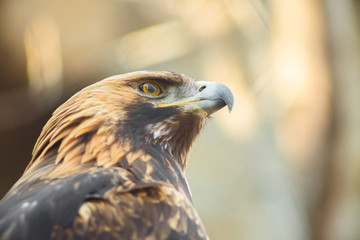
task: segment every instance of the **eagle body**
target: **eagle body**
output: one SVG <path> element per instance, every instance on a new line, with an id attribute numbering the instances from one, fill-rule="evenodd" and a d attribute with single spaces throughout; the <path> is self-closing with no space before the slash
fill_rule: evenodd
<path id="1" fill-rule="evenodd" d="M 224 85 L 219 83 L 197 82 L 182 74 L 166 72 L 142 71 L 111 77 L 84 88 L 57 109 L 44 127 L 34 147 L 32 159 L 22 176 L 0 202 L 0 239 L 200 239 L 208 239 L 205 230 L 193 205 L 190 191 L 184 173 L 187 157 L 193 143 L 209 115 L 227 105 L 231 109 L 233 102 L 232 92 Z"/>

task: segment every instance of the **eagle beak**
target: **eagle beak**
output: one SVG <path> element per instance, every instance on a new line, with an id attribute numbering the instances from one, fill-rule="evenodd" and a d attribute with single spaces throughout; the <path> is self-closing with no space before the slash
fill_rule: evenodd
<path id="1" fill-rule="evenodd" d="M 227 105 L 229 112 L 231 112 L 233 105 L 234 100 L 233 95 L 231 91 L 228 87 L 223 84 L 216 82 L 212 82 L 199 81 L 195 82 L 196 92 L 191 96 L 172 103 L 162 104 L 158 105 L 161 107 L 172 106 L 178 106 L 183 105 L 185 109 L 201 109 L 206 111 L 207 115 L 210 115 L 215 112 Z"/>
<path id="2" fill-rule="evenodd" d="M 196 102 L 200 108 L 206 111 L 209 115 L 219 110 L 227 104 L 229 112 L 231 112 L 233 106 L 234 98 L 232 93 L 230 89 L 226 85 L 216 82 L 211 82 L 199 81 L 195 83 L 197 89 L 197 93 L 193 96 L 198 100 Z"/>

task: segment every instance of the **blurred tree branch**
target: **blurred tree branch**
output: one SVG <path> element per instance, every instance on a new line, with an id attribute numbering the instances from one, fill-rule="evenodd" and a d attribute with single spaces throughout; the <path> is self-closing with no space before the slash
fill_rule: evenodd
<path id="1" fill-rule="evenodd" d="M 325 9 L 327 16 L 329 34 L 330 64 L 334 89 L 333 94 L 333 121 L 330 151 L 330 158 L 328 162 L 329 166 L 328 170 L 326 192 L 323 203 L 320 229 L 318 229 L 319 234 L 317 239 L 328 240 L 355 240 L 360 238 L 360 231 L 359 227 L 360 217 L 360 194 L 359 190 L 360 184 L 360 110 L 359 106 L 360 100 L 360 57 L 359 6 L 357 1 L 349 0 L 337 1 L 325 0 Z"/>

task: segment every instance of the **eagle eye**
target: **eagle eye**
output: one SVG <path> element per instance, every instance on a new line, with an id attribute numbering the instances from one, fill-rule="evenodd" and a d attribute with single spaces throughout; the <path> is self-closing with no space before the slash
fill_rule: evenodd
<path id="1" fill-rule="evenodd" d="M 151 95 L 156 96 L 160 95 L 163 91 L 162 90 L 158 84 L 153 82 L 148 82 L 141 84 L 139 87 L 140 91 L 141 91 L 147 94 Z"/>

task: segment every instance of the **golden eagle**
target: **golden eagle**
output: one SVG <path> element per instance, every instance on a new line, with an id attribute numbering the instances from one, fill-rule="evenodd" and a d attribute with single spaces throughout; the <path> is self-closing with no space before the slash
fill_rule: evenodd
<path id="1" fill-rule="evenodd" d="M 89 86 L 77 93 L 57 109 L 44 127 L 34 147 L 32 159 L 23 175 L 0 202 L 0 239 L 197 239 L 208 239 L 206 233 L 199 217 L 193 205 L 190 190 L 183 172 L 186 165 L 186 160 L 191 147 L 209 115 L 227 105 L 230 111 L 233 104 L 233 95 L 225 85 L 214 82 L 195 82 L 185 75 L 171 72 L 141 71 L 111 77 Z"/>

